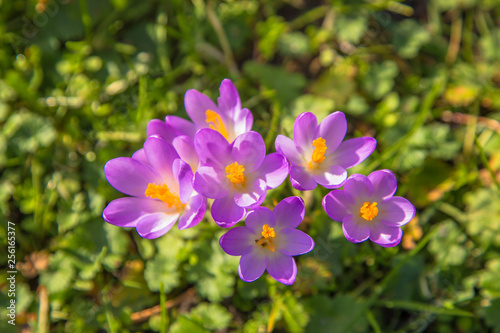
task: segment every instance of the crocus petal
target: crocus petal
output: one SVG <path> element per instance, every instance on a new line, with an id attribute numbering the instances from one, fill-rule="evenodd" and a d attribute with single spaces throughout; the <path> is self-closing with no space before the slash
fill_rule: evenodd
<path id="1" fill-rule="evenodd" d="M 144 215 L 159 212 L 164 212 L 168 210 L 167 206 L 162 201 L 143 198 L 129 197 L 124 197 L 111 201 L 103 211 L 103 217 L 105 221 L 111 224 L 122 227 L 135 227 L 138 219 Z"/>
<path id="2" fill-rule="evenodd" d="M 299 153 L 296 148 L 295 143 L 291 139 L 287 137 L 282 135 L 278 135 L 275 142 L 275 147 L 277 152 L 285 156 L 289 160 L 292 165 L 299 165 L 303 163 L 303 161 Z"/>
<path id="3" fill-rule="evenodd" d="M 360 200 L 364 200 L 370 198 L 373 193 L 373 185 L 366 176 L 359 174 L 355 174 L 350 176 L 347 180 L 344 185 L 344 191 L 350 195 L 355 198 L 359 198 Z"/>
<path id="4" fill-rule="evenodd" d="M 274 227 L 276 224 L 276 220 L 275 216 L 268 208 L 264 207 L 258 207 L 253 210 L 249 212 L 245 220 L 245 225 L 254 233 L 260 235 L 263 229 L 263 227 L 266 223 L 270 227 Z"/>
<path id="5" fill-rule="evenodd" d="M 239 95 L 237 90 L 232 81 L 228 79 L 224 79 L 221 83 L 219 90 L 220 92 L 220 96 L 217 100 L 220 112 L 225 114 L 227 118 L 232 119 L 239 118 L 239 114 L 241 109 L 241 104 Z"/>
<path id="6" fill-rule="evenodd" d="M 152 213 L 154 214 L 143 215 L 137 222 L 136 229 L 140 236 L 144 238 L 151 239 L 157 238 L 163 235 L 170 230 L 177 220 L 180 214 L 176 213 L 171 214 L 165 213 Z"/>
<path id="7" fill-rule="evenodd" d="M 197 169 L 197 170 L 194 176 L 193 186 L 196 191 L 206 197 L 214 199 L 221 198 L 227 196 L 229 192 L 224 186 L 227 182 L 224 175 L 221 171 L 217 172 L 213 167 L 208 166 L 204 166 Z"/>
<path id="8" fill-rule="evenodd" d="M 347 122 L 344 113 L 338 111 L 329 115 L 321 122 L 317 128 L 315 137 L 320 137 L 324 139 L 327 147 L 326 155 L 327 155 L 334 151 L 340 145 L 346 134 L 347 130 Z"/>
<path id="9" fill-rule="evenodd" d="M 173 163 L 173 175 L 179 186 L 179 197 L 182 203 L 186 203 L 191 197 L 193 190 L 192 182 L 193 180 L 193 173 L 190 166 L 185 162 L 180 159 L 176 159 Z"/>
<path id="10" fill-rule="evenodd" d="M 142 162 L 147 165 L 148 165 L 148 161 L 143 148 L 142 148 L 138 150 L 132 155 L 132 158 Z"/>
<path id="11" fill-rule="evenodd" d="M 296 264 L 293 257 L 279 253 L 275 253 L 274 255 L 269 257 L 268 261 L 267 270 L 270 275 L 277 281 L 286 285 L 290 285 L 294 283 L 296 278 L 297 273 L 297 269 Z"/>
<path id="12" fill-rule="evenodd" d="M 104 172 L 107 180 L 117 190 L 125 194 L 138 197 L 145 197 L 145 191 L 147 188 L 149 183 L 158 183 L 161 181 L 161 177 L 152 169 L 147 165 L 135 159 L 124 157 L 120 157 L 108 161 L 104 167 Z"/>
<path id="13" fill-rule="evenodd" d="M 178 159 L 179 157 L 173 146 L 165 140 L 159 137 L 151 136 L 146 141 L 144 144 L 144 148 L 149 164 L 155 170 L 163 177 L 171 181 L 172 177 L 172 165 L 175 159 Z"/>
<path id="14" fill-rule="evenodd" d="M 182 135 L 177 137 L 173 139 L 172 144 L 180 157 L 184 161 L 189 164 L 194 173 L 198 167 L 199 163 L 199 159 L 195 149 L 193 140 L 190 137 Z"/>
<path id="15" fill-rule="evenodd" d="M 231 227 L 238 222 L 244 217 L 246 210 L 236 204 L 232 195 L 228 195 L 222 198 L 215 199 L 212 205 L 211 212 L 213 218 L 216 223 L 221 227 L 227 228 Z"/>
<path id="16" fill-rule="evenodd" d="M 255 131 L 251 131 L 242 134 L 235 139 L 232 145 L 232 150 L 231 157 L 232 161 L 235 161 L 244 166 L 245 171 L 254 171 L 260 167 L 266 155 L 266 149 L 264 141 L 261 135 Z"/>
<path id="17" fill-rule="evenodd" d="M 170 125 L 168 125 L 163 121 L 156 119 L 150 120 L 147 126 L 147 136 L 149 137 L 155 135 L 160 137 L 168 142 L 172 142 L 172 141 L 175 137 L 176 134 L 173 128 L 172 129 Z"/>
<path id="18" fill-rule="evenodd" d="M 266 256 L 261 255 L 258 251 L 251 251 L 242 255 L 240 260 L 239 267 L 239 275 L 242 280 L 246 282 L 250 282 L 254 281 L 260 277 L 264 272 L 268 264 L 268 260 Z"/>
<path id="19" fill-rule="evenodd" d="M 251 250 L 254 245 L 254 234 L 252 234 L 248 228 L 244 227 L 236 227 L 223 234 L 219 240 L 219 243 L 222 249 L 228 254 L 234 256 L 239 256 L 243 255 Z"/>
<path id="20" fill-rule="evenodd" d="M 332 189 L 341 187 L 345 181 L 347 177 L 347 171 L 343 167 L 336 165 L 332 165 L 327 171 L 317 174 L 313 175 L 314 180 L 321 185 L 326 188 Z"/>
<path id="21" fill-rule="evenodd" d="M 370 227 L 370 240 L 384 247 L 392 247 L 397 245 L 400 243 L 402 236 L 402 232 L 401 228 L 389 226 L 381 224 L 375 224 Z"/>
<path id="22" fill-rule="evenodd" d="M 351 242 L 356 243 L 362 242 L 369 238 L 370 234 L 370 229 L 367 225 L 363 224 L 359 224 L 355 222 L 352 215 L 347 215 L 343 220 L 342 226 L 344 234 L 347 240 Z"/>
<path id="23" fill-rule="evenodd" d="M 416 211 L 415 207 L 406 199 L 402 197 L 396 196 L 385 200 L 381 203 L 379 203 L 379 215 L 382 223 L 388 226 L 400 226 L 404 225 L 410 221 L 415 215 Z"/>
<path id="24" fill-rule="evenodd" d="M 234 195 L 234 200 L 238 206 L 246 208 L 251 206 L 258 202 L 263 195 L 266 195 L 266 182 L 262 179 L 256 179 L 251 185 L 246 188 L 244 192 L 236 192 Z"/>
<path id="25" fill-rule="evenodd" d="M 193 139 L 196 132 L 196 126 L 191 122 L 185 119 L 175 116 L 166 116 L 165 118 L 165 122 L 166 124 L 171 126 L 176 132 L 178 134 L 187 136 Z"/>
<path id="26" fill-rule="evenodd" d="M 376 139 L 369 137 L 361 137 L 359 138 L 355 138 L 343 141 L 336 150 L 332 153 L 334 164 L 340 165 L 346 169 L 350 168 L 362 162 L 369 156 L 372 154 L 376 147 Z"/>
<path id="27" fill-rule="evenodd" d="M 345 217 L 350 214 L 349 207 L 349 202 L 346 197 L 345 192 L 341 190 L 334 190 L 327 194 L 323 199 L 323 207 L 325 211 L 331 219 L 336 220 L 334 221 L 342 222 Z"/>
<path id="28" fill-rule="evenodd" d="M 218 132 L 214 130 L 206 128 L 200 130 L 195 134 L 194 145 L 202 165 L 208 165 L 216 167 L 219 169 L 224 170 L 228 164 L 232 163 L 231 156 L 231 146 L 225 138 Z"/>
<path id="29" fill-rule="evenodd" d="M 240 119 L 242 119 L 235 126 L 235 132 L 239 134 L 245 132 L 251 131 L 253 124 L 253 116 L 250 110 L 244 107 L 241 111 L 241 115 Z M 241 129 L 239 124 L 243 124 L 241 125 Z"/>
<path id="30" fill-rule="evenodd" d="M 312 141 L 316 138 L 314 137 L 317 125 L 317 119 L 314 113 L 306 112 L 299 115 L 296 119 L 294 123 L 293 132 L 293 140 L 299 153 L 302 154 L 307 154 L 313 151 Z"/>
<path id="31" fill-rule="evenodd" d="M 185 94 L 184 102 L 186 110 L 189 116 L 193 121 L 198 128 L 203 128 L 208 127 L 206 120 L 206 111 L 209 110 L 213 111 L 217 113 L 218 109 L 214 102 L 208 97 L 202 93 L 194 89 L 189 89 Z"/>
<path id="32" fill-rule="evenodd" d="M 267 192 L 265 192 L 256 203 L 248 207 L 245 207 L 247 211 L 249 211 L 258 207 L 262 205 L 262 204 L 265 200 Z"/>
<path id="33" fill-rule="evenodd" d="M 311 174 L 307 173 L 303 167 L 296 166 L 292 166 L 290 172 L 290 178 L 293 188 L 303 191 L 309 190 L 313 190 L 317 187 L 317 183 Z"/>
<path id="34" fill-rule="evenodd" d="M 395 176 L 392 171 L 388 170 L 378 170 L 371 173 L 368 177 L 372 184 L 374 189 L 374 196 L 380 200 L 386 199 L 393 196 L 397 189 L 397 181 Z"/>
<path id="35" fill-rule="evenodd" d="M 205 214 L 206 208 L 205 199 L 200 195 L 194 195 L 189 201 L 186 208 L 182 214 L 179 219 L 178 226 L 179 229 L 182 230 L 195 226 L 202 220 Z"/>
<path id="36" fill-rule="evenodd" d="M 289 165 L 285 157 L 278 153 L 271 153 L 265 157 L 263 162 L 259 169 L 259 173 L 264 175 L 266 184 L 268 189 L 273 189 L 277 187 L 282 184 L 287 177 L 289 173 Z"/>
<path id="37" fill-rule="evenodd" d="M 284 199 L 277 204 L 273 211 L 276 219 L 276 228 L 279 230 L 286 228 L 294 229 L 299 226 L 304 218 L 305 212 L 305 207 L 303 199 L 297 196 L 293 196 Z"/>
<path id="38" fill-rule="evenodd" d="M 279 232 L 279 248 L 277 245 L 277 250 L 281 253 L 285 255 L 291 256 L 300 255 L 306 253 L 310 251 L 314 248 L 314 242 L 312 238 L 308 235 L 300 230 L 294 229 L 284 229 Z"/>

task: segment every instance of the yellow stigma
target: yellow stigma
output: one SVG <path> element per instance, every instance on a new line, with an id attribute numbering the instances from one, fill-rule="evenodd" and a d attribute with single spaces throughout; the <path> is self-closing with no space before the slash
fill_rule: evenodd
<path id="1" fill-rule="evenodd" d="M 206 110 L 205 115 L 206 113 L 206 123 L 210 125 L 209 126 L 210 128 L 217 131 L 221 134 L 227 139 L 228 139 L 228 133 L 220 115 L 215 112 L 211 110 Z"/>
<path id="2" fill-rule="evenodd" d="M 324 155 L 328 147 L 325 145 L 326 141 L 322 138 L 320 137 L 315 140 L 314 140 L 312 144 L 315 148 L 312 155 L 312 161 L 318 163 L 322 162 L 325 158 L 325 156 Z"/>
<path id="3" fill-rule="evenodd" d="M 315 148 L 312 154 L 312 159 L 309 163 L 309 168 L 314 169 L 315 167 L 313 163 L 320 163 L 325 159 L 324 155 L 327 149 L 327 146 L 325 145 L 326 141 L 323 138 L 319 137 L 317 139 L 312 142 L 312 144 Z"/>
<path id="4" fill-rule="evenodd" d="M 360 217 L 361 217 L 366 220 L 369 221 L 373 220 L 378 214 L 377 202 L 370 203 L 366 201 L 360 209 Z"/>
<path id="5" fill-rule="evenodd" d="M 178 209 L 182 207 L 183 205 L 178 195 L 174 195 L 168 188 L 166 184 L 158 185 L 153 183 L 149 183 L 144 195 L 153 199 L 158 199 L 166 203 L 170 207 L 174 207 L 174 206 Z"/>
<path id="6" fill-rule="evenodd" d="M 274 252 L 275 250 L 272 240 L 275 238 L 275 233 L 273 228 L 270 228 L 268 224 L 265 224 L 262 229 L 263 229 L 261 233 L 263 237 L 259 240 L 255 240 L 256 244 L 261 246 L 263 247 L 267 247 L 270 251 Z"/>
<path id="7" fill-rule="evenodd" d="M 241 165 L 236 162 L 235 161 L 234 163 L 227 165 L 225 169 L 227 176 L 226 176 L 235 186 L 241 184 L 244 186 L 245 180 L 244 173 L 245 169 L 243 165 Z"/>
<path id="8" fill-rule="evenodd" d="M 275 233 L 273 228 L 270 228 L 268 224 L 266 224 L 263 226 L 263 230 L 262 233 L 261 233 L 264 238 L 275 238 Z"/>

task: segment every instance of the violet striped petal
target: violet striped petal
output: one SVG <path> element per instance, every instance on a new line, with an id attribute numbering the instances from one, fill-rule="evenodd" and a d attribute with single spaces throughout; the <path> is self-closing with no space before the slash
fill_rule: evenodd
<path id="1" fill-rule="evenodd" d="M 286 228 L 294 229 L 298 227 L 304 218 L 305 212 L 305 207 L 304 202 L 302 198 L 297 196 L 293 196 L 284 199 L 277 204 L 273 211 L 273 213 L 276 219 L 276 227 L 277 231 Z"/>
<path id="2" fill-rule="evenodd" d="M 253 246 L 255 246 L 254 241 L 255 235 L 251 233 L 249 229 L 245 227 L 236 227 L 223 234 L 219 240 L 219 244 L 226 253 L 233 256 L 240 256 L 250 251 Z"/>
<path id="3" fill-rule="evenodd" d="M 401 228 L 397 227 L 389 226 L 378 223 L 380 224 L 373 224 L 370 228 L 370 240 L 384 247 L 393 247 L 399 244 L 401 240 L 402 236 L 402 232 Z"/>
<path id="4" fill-rule="evenodd" d="M 299 230 L 295 229 L 284 229 L 278 232 L 279 242 L 279 246 L 276 247 L 277 251 L 285 255 L 292 256 L 300 255 L 309 252 L 313 249 L 315 244 L 313 240 L 310 236 L 303 232 Z"/>
<path id="5" fill-rule="evenodd" d="M 268 261 L 267 270 L 270 275 L 277 281 L 286 285 L 290 285 L 294 283 L 296 278 L 297 273 L 297 269 L 295 261 L 293 257 L 279 253 L 275 252 L 273 256 L 269 256 Z"/>
<path id="6" fill-rule="evenodd" d="M 157 238 L 163 235 L 170 230 L 177 220 L 180 214 L 176 213 L 169 214 L 167 213 L 154 213 L 142 216 L 137 222 L 136 229 L 140 236 L 144 238 L 151 239 Z"/>
<path id="7" fill-rule="evenodd" d="M 103 217 L 105 221 L 111 224 L 122 227 L 135 227 L 138 219 L 144 215 L 159 212 L 164 212 L 168 210 L 167 206 L 164 202 L 147 198 L 127 197 L 121 197 L 123 198 L 116 199 L 110 202 L 103 211 Z"/>
<path id="8" fill-rule="evenodd" d="M 397 189 L 397 181 L 395 176 L 393 172 L 389 170 L 378 170 L 371 173 L 368 177 L 372 184 L 374 189 L 374 197 L 380 200 L 386 199 L 392 197 L 395 193 Z"/>
<path id="9" fill-rule="evenodd" d="M 220 198 L 215 199 L 212 205 L 211 212 L 213 218 L 216 223 L 220 226 L 226 228 L 232 227 L 233 225 L 242 220 L 245 214 L 246 210 L 235 203 L 233 195 L 227 195 L 227 196 Z"/>
<path id="10" fill-rule="evenodd" d="M 182 230 L 196 226 L 203 218 L 205 214 L 206 209 L 206 205 L 205 200 L 202 196 L 198 194 L 193 196 L 189 201 L 186 208 L 180 217 L 178 223 L 178 229 Z"/>
<path id="11" fill-rule="evenodd" d="M 351 242 L 356 243 L 362 242 L 369 238 L 370 234 L 370 228 L 365 224 L 359 224 L 355 222 L 352 215 L 348 215 L 343 219 L 342 224 L 344 234 L 347 240 Z"/>
<path id="12" fill-rule="evenodd" d="M 199 128 L 203 128 L 208 127 L 206 120 L 206 111 L 209 110 L 219 113 L 219 109 L 211 99 L 204 94 L 194 89 L 190 89 L 185 93 L 184 102 L 186 110 L 189 116 L 193 121 L 195 125 Z"/>
<path id="13" fill-rule="evenodd" d="M 117 190 L 125 194 L 138 197 L 145 197 L 145 191 L 147 188 L 149 183 L 161 183 L 161 177 L 152 169 L 147 165 L 135 159 L 124 157 L 118 157 L 107 162 L 104 168 L 105 175 L 109 183 Z"/>
<path id="14" fill-rule="evenodd" d="M 246 282 L 250 282 L 254 281 L 260 277 L 264 272 L 267 266 L 268 261 L 267 257 L 262 255 L 259 251 L 251 251 L 242 255 L 240 259 L 239 268 L 239 275 L 242 280 Z"/>

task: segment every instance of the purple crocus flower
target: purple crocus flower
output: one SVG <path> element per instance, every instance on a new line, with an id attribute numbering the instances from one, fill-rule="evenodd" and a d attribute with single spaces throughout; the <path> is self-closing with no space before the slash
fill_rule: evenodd
<path id="1" fill-rule="evenodd" d="M 156 119 L 150 121 L 147 126 L 147 137 L 154 136 L 160 137 L 173 145 L 180 158 L 191 166 L 194 173 L 199 165 L 199 159 L 194 147 L 193 138 L 195 133 L 195 129 L 192 123 L 179 117 L 175 117 L 175 121 L 176 127 L 167 122 L 167 118 L 172 116 L 166 116 L 166 122 Z M 144 155 L 143 149 L 140 149 L 136 154 Z"/>
<path id="2" fill-rule="evenodd" d="M 280 185 L 287 178 L 289 167 L 285 157 L 277 153 L 266 155 L 266 148 L 261 135 L 253 131 L 243 133 L 230 143 L 217 131 L 210 129 L 201 129 L 196 133 L 194 142 L 201 164 L 194 176 L 194 189 L 203 196 L 214 199 L 211 210 L 212 216 L 220 227 L 231 227 L 243 218 L 247 209 L 260 205 L 264 200 L 268 189 L 273 189 Z"/>
<path id="3" fill-rule="evenodd" d="M 297 272 L 296 263 L 292 256 L 300 255 L 311 251 L 314 247 L 314 242 L 310 236 L 303 232 L 296 229 L 304 217 L 304 201 L 299 197 L 290 197 L 281 201 L 272 211 L 264 207 L 259 207 L 249 212 L 245 220 L 245 227 L 235 227 L 220 237 L 219 244 L 228 255 L 241 256 L 239 267 L 239 274 L 242 280 L 250 282 L 259 278 L 266 269 L 274 279 L 284 284 L 290 285 L 294 283 Z"/>
<path id="4" fill-rule="evenodd" d="M 225 79 L 221 82 L 220 89 L 220 96 L 217 100 L 217 105 L 206 95 L 192 88 L 186 92 L 184 100 L 186 111 L 193 122 L 181 118 L 176 116 L 166 116 L 165 122 L 156 119 L 149 122 L 148 127 L 148 136 L 153 134 L 158 135 L 170 142 L 179 135 L 183 135 L 193 139 L 196 131 L 203 128 L 210 128 L 217 131 L 223 135 L 229 142 L 233 142 L 236 137 L 241 134 L 251 130 L 253 122 L 253 117 L 250 111 L 246 108 L 242 108 L 239 94 L 231 80 Z"/>
<path id="5" fill-rule="evenodd" d="M 319 184 L 327 188 L 340 188 L 347 178 L 347 169 L 352 167 L 364 161 L 374 150 L 376 146 L 376 139 L 368 137 L 355 138 L 343 141 L 347 130 L 347 124 L 345 116 L 342 112 L 337 111 L 329 115 L 318 125 L 316 116 L 309 112 L 303 113 L 295 119 L 293 130 L 293 141 L 289 138 L 279 134 L 275 143 L 277 151 L 287 157 L 291 165 L 290 176 L 292 186 L 299 190 L 313 190 Z"/>
<path id="6" fill-rule="evenodd" d="M 393 196 L 397 188 L 396 176 L 389 170 L 380 170 L 372 173 L 367 177 L 360 174 L 351 175 L 345 183 L 343 190 L 333 190 L 323 198 L 323 206 L 327 214 L 334 220 L 342 222 L 343 231 L 346 238 L 350 241 L 356 243 L 362 242 L 368 239 L 384 247 L 393 247 L 400 243 L 402 236 L 402 231 L 400 227 L 409 222 L 414 216 L 416 211 L 414 206 L 404 197 Z"/>
<path id="7" fill-rule="evenodd" d="M 104 209 L 103 218 L 110 224 L 123 227 L 135 227 L 140 236 L 150 239 L 160 237 L 170 230 L 174 223 L 179 219 L 179 229 L 185 229 L 197 225 L 203 217 L 205 212 L 205 200 L 201 195 L 194 191 L 192 185 L 193 173 L 189 165 L 180 159 L 173 146 L 162 138 L 152 136 L 147 139 L 143 148 L 135 153 L 132 158 L 124 157 L 118 157 L 107 162 L 104 169 L 107 180 L 114 188 L 131 197 L 125 197 L 114 200 Z"/>

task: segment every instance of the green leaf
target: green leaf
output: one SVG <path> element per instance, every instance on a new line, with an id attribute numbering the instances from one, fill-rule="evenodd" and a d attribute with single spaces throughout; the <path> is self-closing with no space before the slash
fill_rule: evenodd
<path id="1" fill-rule="evenodd" d="M 434 238 L 429 243 L 428 250 L 433 253 L 440 267 L 447 268 L 450 266 L 457 266 L 463 264 L 467 255 L 467 251 L 464 245 L 466 237 L 462 230 L 457 227 L 456 223 L 450 220 L 446 220 L 439 223 L 437 232 Z"/>
<path id="2" fill-rule="evenodd" d="M 311 318 L 306 329 L 307 332 L 331 332 L 332 328 L 339 332 L 343 331 L 345 326 L 348 325 L 352 314 L 355 313 L 363 308 L 363 304 L 350 295 L 338 294 L 334 299 L 332 299 L 324 295 L 314 296 L 306 299 L 304 303 L 307 310 L 311 315 Z M 356 324 L 351 328 L 351 332 L 366 332 L 367 328 L 367 323 L 365 318 L 360 318 Z"/>
<path id="3" fill-rule="evenodd" d="M 394 85 L 394 79 L 397 75 L 399 71 L 397 66 L 395 62 L 388 60 L 381 63 L 377 63 L 370 66 L 368 70 L 361 80 L 361 85 L 364 91 L 365 91 L 374 99 L 378 100 L 391 91 Z"/>
<path id="4" fill-rule="evenodd" d="M 147 283 L 149 290 L 158 292 L 160 289 L 160 282 L 162 282 L 167 293 L 179 285 L 179 272 L 177 268 L 177 263 L 175 259 L 162 255 L 158 255 L 146 263 L 146 266 L 144 272 L 144 277 Z"/>
<path id="5" fill-rule="evenodd" d="M 204 328 L 211 330 L 219 330 L 227 328 L 232 319 L 232 314 L 226 309 L 227 308 L 217 304 L 201 303 L 199 305 L 192 309 L 188 316 L 191 320 L 199 322 Z"/>
<path id="6" fill-rule="evenodd" d="M 300 95 L 307 82 L 303 74 L 296 72 L 288 72 L 282 67 L 266 64 L 261 64 L 253 61 L 249 61 L 244 64 L 243 69 L 246 74 L 260 82 L 266 89 L 276 90 L 276 98 L 280 101 L 281 105 L 286 105 Z"/>
<path id="7" fill-rule="evenodd" d="M 288 292 L 285 297 L 282 305 L 283 317 L 289 332 L 294 333 L 298 333 L 303 332 L 306 326 L 309 321 L 309 314 L 305 311 L 304 306 L 292 293 Z"/>
<path id="8" fill-rule="evenodd" d="M 190 318 L 186 316 L 179 316 L 176 322 L 172 325 L 170 329 L 170 333 L 206 333 L 211 332 L 203 327 L 199 322 Z"/>
<path id="9" fill-rule="evenodd" d="M 500 298 L 499 298 L 492 300 L 490 305 L 482 310 L 483 315 L 485 318 L 489 326 L 494 328 L 494 333 L 499 333 L 500 331 L 500 316 L 498 315 L 500 312 Z"/>
<path id="10" fill-rule="evenodd" d="M 497 192 L 491 189 L 483 188 L 465 194 L 464 199 L 466 206 L 466 218 L 467 222 L 465 226 L 468 233 L 479 238 L 482 248 L 486 249 L 492 244 L 499 246 L 500 244 L 500 199 Z"/>
<path id="11" fill-rule="evenodd" d="M 278 47 L 281 53 L 293 57 L 300 57 L 308 54 L 311 52 L 310 41 L 308 36 L 301 32 L 291 32 L 293 33 L 288 33 L 281 35 L 278 43 Z"/>
<path id="12" fill-rule="evenodd" d="M 261 52 L 265 59 L 269 59 L 273 57 L 276 52 L 276 46 L 280 37 L 287 29 L 287 25 L 281 17 L 277 16 L 271 16 L 265 21 L 261 21 L 257 23 L 256 30 L 259 35 L 258 49 Z"/>
<path id="13" fill-rule="evenodd" d="M 418 53 L 423 44 L 427 43 L 430 39 L 430 33 L 419 23 L 413 19 L 405 19 L 395 24 L 394 29 L 393 42 L 397 52 L 402 58 L 409 59 L 414 58 Z"/>
<path id="14" fill-rule="evenodd" d="M 351 15 L 352 16 L 344 15 L 340 15 L 336 18 L 335 23 L 335 29 L 337 36 L 340 41 L 345 41 L 356 44 L 359 43 L 365 32 L 368 26 L 368 18 L 365 14 L 361 15 L 355 15 L 357 16 Z"/>

